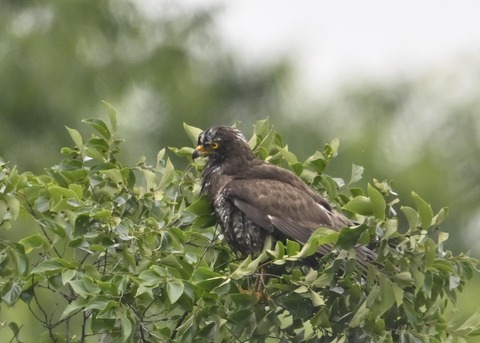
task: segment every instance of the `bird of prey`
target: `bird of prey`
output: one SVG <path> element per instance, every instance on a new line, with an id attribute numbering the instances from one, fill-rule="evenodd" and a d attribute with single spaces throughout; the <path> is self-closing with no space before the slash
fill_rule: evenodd
<path id="1" fill-rule="evenodd" d="M 202 156 L 207 157 L 207 162 L 202 174 L 202 193 L 207 196 L 214 210 L 226 241 L 234 252 L 244 255 L 258 255 L 262 250 L 268 235 L 272 235 L 274 239 L 281 240 L 289 239 L 304 244 L 315 230 L 321 227 L 326 227 L 337 230 L 354 224 L 351 220 L 333 209 L 329 202 L 309 187 L 296 175 L 285 169 L 268 163 L 255 157 L 244 136 L 239 130 L 226 126 L 216 126 L 202 132 L 198 138 L 198 144 L 192 155 L 193 159 Z M 362 267 L 376 259 L 376 254 L 365 246 L 357 246 L 356 251 L 357 260 Z M 323 256 L 331 251 L 332 245 L 323 245 L 317 249 Z"/>

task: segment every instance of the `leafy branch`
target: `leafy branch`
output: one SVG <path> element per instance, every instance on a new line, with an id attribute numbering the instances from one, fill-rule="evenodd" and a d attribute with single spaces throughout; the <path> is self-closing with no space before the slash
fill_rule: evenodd
<path id="1" fill-rule="evenodd" d="M 259 258 L 238 258 L 224 243 L 207 201 L 199 196 L 202 161 L 190 162 L 193 147 L 169 148 L 170 152 L 189 164 L 177 170 L 166 149 L 161 149 L 153 166 L 143 160 L 133 167 L 123 165 L 118 158 L 121 140 L 116 137 L 117 122 L 114 109 L 108 105 L 109 125 L 97 118 L 83 121 L 94 131 L 86 140 L 76 129 L 67 128 L 75 146 L 62 148 L 64 159 L 43 174 L 21 173 L 2 164 L 0 175 L 0 287 L 3 305 L 13 306 L 22 301 L 28 305 L 33 319 L 43 324 L 50 341 L 88 342 L 91 336 L 126 342 L 159 342 L 214 341 L 236 342 L 278 340 L 302 342 L 359 341 L 445 341 L 475 336 L 480 333 L 480 312 L 460 323 L 448 313 L 458 294 L 478 269 L 478 261 L 464 254 L 456 256 L 443 247 L 448 237 L 440 228 L 448 210 L 442 208 L 436 213 L 417 193 L 412 193 L 413 207 L 405 206 L 387 181 L 373 180 L 364 191 L 354 185 L 362 176 L 363 168 L 353 165 L 349 182 L 324 174 L 325 169 L 338 152 L 339 141 L 334 140 L 302 162 L 284 144 L 281 136 L 264 120 L 257 122 L 249 143 L 259 157 L 290 169 L 359 224 L 336 233 L 320 227 L 305 245 L 289 241 L 267 245 Z M 369 245 L 380 257 L 364 274 L 358 272 L 353 248 L 358 244 Z M 28 229 L 19 241 L 13 234 L 20 213 L 25 213 Z M 12 340 L 21 341 L 21 330 L 26 323 L 9 322 Z M 324 244 L 334 244 L 334 252 L 325 256 L 316 256 L 317 247 Z M 185 124 L 186 135 L 194 142 L 201 130 Z M 405 219 L 406 227 L 400 227 L 399 215 Z"/>

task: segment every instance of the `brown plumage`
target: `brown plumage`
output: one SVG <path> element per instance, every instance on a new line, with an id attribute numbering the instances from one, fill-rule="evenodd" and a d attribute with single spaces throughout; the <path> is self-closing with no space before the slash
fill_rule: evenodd
<path id="1" fill-rule="evenodd" d="M 234 251 L 246 255 L 256 255 L 260 253 L 268 235 L 272 235 L 277 239 L 291 239 L 304 244 L 318 227 L 328 227 L 336 230 L 354 224 L 351 220 L 334 210 L 327 200 L 311 189 L 299 178 L 288 170 L 269 164 L 255 157 L 242 133 L 236 129 L 225 126 L 217 126 L 204 131 L 199 135 L 197 147 L 192 157 L 206 156 L 208 160 L 202 174 L 202 193 L 207 195 L 215 211 L 226 241 Z M 358 261 L 362 267 L 376 258 L 375 253 L 366 247 L 360 246 L 356 248 Z M 331 245 L 319 246 L 318 250 L 322 255 L 331 251 Z"/>

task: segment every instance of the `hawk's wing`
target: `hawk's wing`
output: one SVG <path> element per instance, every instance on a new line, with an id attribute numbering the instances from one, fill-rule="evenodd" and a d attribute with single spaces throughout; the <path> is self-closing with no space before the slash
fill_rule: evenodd
<path id="1" fill-rule="evenodd" d="M 232 179 L 225 187 L 223 191 L 227 199 L 231 201 L 237 208 L 258 225 L 269 232 L 276 230 L 283 235 L 304 244 L 314 231 L 320 227 L 340 228 L 348 225 L 348 219 L 332 211 L 321 203 L 305 189 L 274 179 Z"/>
<path id="2" fill-rule="evenodd" d="M 301 243 L 306 243 L 314 231 L 321 227 L 326 227 L 337 229 L 351 225 L 351 221 L 342 215 L 324 206 L 325 200 L 318 195 L 318 197 L 305 189 L 297 188 L 291 184 L 271 179 L 232 179 L 224 188 L 226 198 L 230 201 L 241 211 L 257 225 L 271 233 L 276 233 Z M 355 248 L 360 266 L 366 273 L 368 269 L 368 263 L 377 259 L 376 253 L 364 246 L 359 246 Z M 316 249 L 323 255 L 327 254 L 332 250 L 332 245 L 321 245 Z"/>

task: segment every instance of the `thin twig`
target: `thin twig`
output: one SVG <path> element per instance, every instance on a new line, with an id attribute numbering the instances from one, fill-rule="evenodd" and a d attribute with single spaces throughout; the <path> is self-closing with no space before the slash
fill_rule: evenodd
<path id="1" fill-rule="evenodd" d="M 44 327 L 48 329 L 49 335 L 53 342 L 57 343 L 57 340 L 54 335 L 52 329 L 52 327 L 49 321 L 47 313 L 45 311 L 41 305 L 39 301 L 35 291 L 33 291 L 33 296 L 37 305 L 37 306 L 43 315 L 44 319 L 44 320 L 41 319 L 35 314 L 29 304 L 29 308 L 30 310 L 38 320 L 44 324 Z"/>
<path id="2" fill-rule="evenodd" d="M 9 342 L 9 343 L 13 342 L 14 338 L 15 340 L 16 338 L 17 342 L 20 342 L 18 338 L 18 336 L 20 332 L 20 331 L 23 327 L 23 325 L 22 325 L 18 328 L 19 329 L 15 331 L 13 336 Z"/>
<path id="3" fill-rule="evenodd" d="M 30 203 L 24 194 L 20 193 L 17 193 L 18 195 L 23 197 L 29 209 L 28 213 L 29 212 L 37 222 L 41 219 L 37 216 L 36 211 Z M 39 223 L 39 225 L 44 235 L 59 258 L 63 258 L 62 256 L 56 248 L 53 241 L 48 235 L 46 231 L 43 226 Z"/>
<path id="4" fill-rule="evenodd" d="M 89 313 L 88 315 L 84 310 L 83 315 L 83 321 L 81 325 L 81 337 L 80 342 L 85 342 L 86 336 L 86 323 L 89 317 Z"/>
<path id="5" fill-rule="evenodd" d="M 185 319 L 188 315 L 188 311 L 185 311 L 182 315 L 177 322 L 177 323 L 170 337 L 170 341 L 172 342 L 175 338 L 178 332 L 179 327 L 182 325 Z"/>

